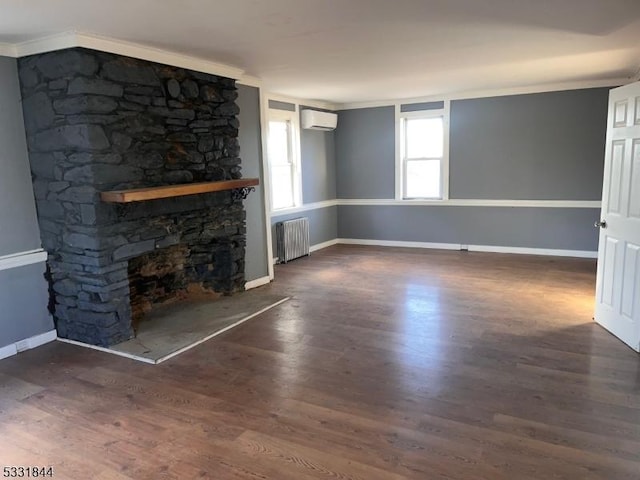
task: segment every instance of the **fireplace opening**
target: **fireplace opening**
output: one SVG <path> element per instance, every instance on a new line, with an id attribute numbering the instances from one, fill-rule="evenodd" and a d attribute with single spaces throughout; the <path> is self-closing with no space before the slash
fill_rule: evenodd
<path id="1" fill-rule="evenodd" d="M 221 294 L 206 286 L 199 278 L 202 271 L 212 272 L 215 268 L 210 255 L 207 263 L 192 265 L 192 250 L 186 245 L 175 245 L 144 254 L 129 260 L 128 269 L 132 327 L 136 333 L 141 322 L 155 309 L 180 301 L 191 301 L 207 299 L 212 300 L 218 298 Z"/>

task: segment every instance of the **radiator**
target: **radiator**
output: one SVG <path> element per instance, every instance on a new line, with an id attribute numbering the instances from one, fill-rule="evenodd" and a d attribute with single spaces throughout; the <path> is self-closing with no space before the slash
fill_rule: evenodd
<path id="1" fill-rule="evenodd" d="M 276 223 L 277 254 L 279 263 L 285 263 L 289 261 L 309 254 L 309 225 L 307 217 L 303 217 Z"/>

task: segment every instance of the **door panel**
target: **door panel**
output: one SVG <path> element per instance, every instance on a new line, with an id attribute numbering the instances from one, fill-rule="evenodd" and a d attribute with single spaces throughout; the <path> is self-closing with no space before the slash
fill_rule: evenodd
<path id="1" fill-rule="evenodd" d="M 629 101 L 625 99 L 624 101 L 620 101 L 615 103 L 615 111 L 614 126 L 619 127 L 626 126 L 627 120 L 628 102 Z"/>
<path id="2" fill-rule="evenodd" d="M 614 306 L 614 290 L 615 284 L 614 267 L 617 263 L 618 251 L 618 241 L 610 237 L 607 237 L 604 249 L 604 263 L 602 279 L 602 293 L 601 302 L 612 309 Z"/>
<path id="3" fill-rule="evenodd" d="M 637 309 L 640 295 L 640 246 L 629 243 L 627 243 L 625 251 L 623 267 L 623 286 L 621 308 L 621 313 L 628 321 L 632 322 L 634 317 L 634 313 Z"/>
<path id="4" fill-rule="evenodd" d="M 640 220 L 640 140 L 633 140 L 631 171 L 629 177 L 629 190 L 630 190 L 628 211 L 629 213 L 629 217 Z"/>
<path id="5" fill-rule="evenodd" d="M 603 185 L 602 213 L 597 274 L 595 320 L 635 350 L 640 352 L 640 82 L 611 90 L 610 96 Z"/>
<path id="6" fill-rule="evenodd" d="M 623 168 L 624 164 L 625 142 L 623 141 L 613 142 L 610 166 L 610 175 L 611 187 L 609 191 L 608 213 L 613 214 L 620 214 L 620 207 L 622 191 Z"/>

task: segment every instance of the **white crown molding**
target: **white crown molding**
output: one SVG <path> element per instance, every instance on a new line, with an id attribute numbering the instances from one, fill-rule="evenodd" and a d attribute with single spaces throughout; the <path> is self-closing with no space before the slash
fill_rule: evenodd
<path id="1" fill-rule="evenodd" d="M 38 249 L 34 250 L 28 251 L 2 256 L 0 256 L 0 271 L 29 265 L 44 262 L 47 260 L 47 252 L 42 249 Z"/>
<path id="2" fill-rule="evenodd" d="M 81 46 L 79 43 L 78 34 L 72 31 L 68 31 L 15 44 L 14 45 L 16 58 L 37 54 Z"/>
<path id="3" fill-rule="evenodd" d="M 337 204 L 341 206 L 463 206 L 486 207 L 549 208 L 580 208 L 597 209 L 601 208 L 601 201 L 596 201 L 553 200 L 509 200 L 477 199 L 459 199 L 437 200 L 408 200 L 386 199 L 337 199 Z"/>
<path id="4" fill-rule="evenodd" d="M 0 56 L 12 57 L 16 57 L 16 49 L 14 45 L 12 44 L 4 43 L 0 43 Z"/>
<path id="5" fill-rule="evenodd" d="M 275 93 L 269 92 L 265 96 L 270 100 L 271 100 L 294 104 L 298 106 L 305 106 L 309 107 L 335 111 L 339 109 L 339 105 L 337 104 L 320 100 L 314 100 L 291 97 Z"/>
<path id="6" fill-rule="evenodd" d="M 20 43 L 14 45 L 14 56 L 20 57 L 69 48 L 79 47 L 92 49 L 131 57 L 164 64 L 236 79 L 242 78 L 245 70 L 231 66 L 180 53 L 149 46 L 84 32 L 70 31 Z"/>
<path id="7" fill-rule="evenodd" d="M 634 81 L 628 77 L 617 77 L 602 80 L 586 81 L 562 82 L 538 85 L 493 89 L 488 89 L 450 93 L 420 97 L 363 102 L 350 102 L 336 105 L 337 110 L 343 110 L 392 106 L 404 104 L 428 102 L 430 101 L 457 100 L 529 94 L 581 89 L 607 87 L 613 87 L 625 85 Z"/>
<path id="8" fill-rule="evenodd" d="M 252 87 L 261 88 L 262 88 L 262 82 L 260 78 L 250 75 L 242 75 L 241 77 L 237 79 L 237 84 L 239 84 Z"/>

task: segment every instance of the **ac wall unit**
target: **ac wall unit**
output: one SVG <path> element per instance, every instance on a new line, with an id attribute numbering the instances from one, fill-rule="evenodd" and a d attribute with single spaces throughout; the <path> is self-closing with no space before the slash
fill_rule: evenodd
<path id="1" fill-rule="evenodd" d="M 328 131 L 336 129 L 338 116 L 334 113 L 306 109 L 301 111 L 301 121 L 303 129 L 308 129 Z"/>

